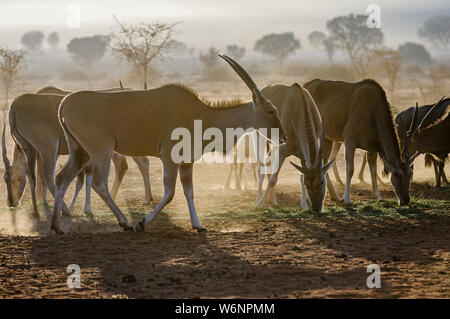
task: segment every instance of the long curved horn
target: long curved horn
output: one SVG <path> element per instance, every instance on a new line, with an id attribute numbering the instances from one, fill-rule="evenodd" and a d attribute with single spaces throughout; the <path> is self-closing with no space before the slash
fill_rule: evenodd
<path id="1" fill-rule="evenodd" d="M 416 128 L 416 124 L 418 116 L 418 104 L 417 101 L 415 107 L 412 120 L 410 124 L 409 130 L 407 131 L 407 135 L 410 136 L 414 132 Z"/>
<path id="2" fill-rule="evenodd" d="M 5 167 L 7 170 L 10 166 L 10 163 L 8 157 L 7 158 L 7 153 L 5 137 L 5 132 L 6 124 L 5 122 L 2 132 L 2 156 Z"/>
<path id="3" fill-rule="evenodd" d="M 249 74 L 235 61 L 231 58 L 225 55 L 219 55 L 219 58 L 220 57 L 226 61 L 241 78 L 246 84 L 252 93 L 255 93 L 261 101 L 265 101 L 266 100 L 262 93 L 257 86 Z"/>
<path id="4" fill-rule="evenodd" d="M 426 114 L 420 123 L 417 128 L 418 132 L 419 133 L 420 133 L 422 126 L 427 118 L 430 116 L 437 107 L 445 98 L 445 96 L 443 96 Z"/>
<path id="5" fill-rule="evenodd" d="M 412 157 L 408 159 L 408 164 L 411 165 L 416 158 L 420 155 L 419 151 L 416 151 L 416 152 Z"/>

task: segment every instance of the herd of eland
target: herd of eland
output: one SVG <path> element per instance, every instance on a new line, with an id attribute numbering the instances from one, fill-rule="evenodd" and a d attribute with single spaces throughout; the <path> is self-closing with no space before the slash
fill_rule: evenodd
<path id="1" fill-rule="evenodd" d="M 91 186 L 114 214 L 124 231 L 143 231 L 174 197 L 176 181 L 179 174 L 187 203 L 192 227 L 198 231 L 206 230 L 199 221 L 194 201 L 193 165 L 203 154 L 191 149 L 181 162 L 173 159 L 173 150 L 177 142 L 173 138 L 173 132 L 179 127 L 193 133 L 195 121 L 201 120 L 203 129 L 214 129 L 225 134 L 228 128 L 242 128 L 245 132 L 245 159 L 253 152 L 257 154 L 257 163 L 253 164 L 254 179 L 258 179 L 257 206 L 278 205 L 275 192 L 275 188 L 282 165 L 286 158 L 292 155 L 300 159 L 300 165 L 290 162 L 300 172 L 301 194 L 300 208 L 321 212 L 327 190 L 334 201 L 351 202 L 350 186 L 354 171 L 354 155 L 357 148 L 366 151 L 365 160 L 369 165 L 374 199 L 382 199 L 378 187 L 377 156 L 383 161 L 385 174 L 390 174 L 390 180 L 400 205 L 408 205 L 410 201 L 409 189 L 412 176 L 414 159 L 424 153 L 427 165 L 434 164 L 437 187 L 448 182 L 444 170 L 444 164 L 450 150 L 450 99 L 441 99 L 436 104 L 412 107 L 394 116 L 383 88 L 373 80 L 365 80 L 355 83 L 339 81 L 313 80 L 303 85 L 271 85 L 260 90 L 251 77 L 238 63 L 228 56 L 220 55 L 242 79 L 252 93 L 252 100 L 246 103 L 239 101 L 214 103 L 199 97 L 194 90 L 179 84 L 172 84 L 153 89 L 133 90 L 121 87 L 98 91 L 69 92 L 53 87 L 47 87 L 34 94 L 25 94 L 13 100 L 9 112 L 9 129 L 14 142 L 12 164 L 9 159 L 4 126 L 2 133 L 2 157 L 5 168 L 4 178 L 7 190 L 7 206 L 18 207 L 28 178 L 31 193 L 33 216 L 39 217 L 37 201 L 45 201 L 47 189 L 55 199 L 50 228 L 58 234 L 63 234 L 59 215 L 71 216 L 77 196 L 86 180 L 85 214 L 94 217 L 90 206 L 90 192 Z M 142 221 L 133 226 L 115 203 L 117 193 L 128 166 L 125 156 L 131 156 L 138 166 L 144 180 L 145 200 L 147 204 L 153 200 L 149 176 L 149 156 L 157 157 L 162 161 L 164 194 L 162 199 Z M 342 143 L 345 147 L 346 179 L 343 199 L 338 195 L 328 175 L 328 170 L 333 166 L 336 180 L 340 181 L 334 161 Z M 241 187 L 242 167 L 234 163 L 231 167 L 226 184 L 227 189 L 234 170 L 237 188 Z M 236 136 L 231 143 L 224 140 L 221 150 L 224 154 L 236 152 L 241 136 Z M 273 157 L 270 171 L 262 169 L 261 148 Z M 68 206 L 64 201 L 64 196 L 69 186 L 77 178 L 73 199 Z M 115 168 L 115 178 L 111 193 L 107 182 L 112 158 Z M 59 155 L 69 155 L 65 164 L 55 178 L 56 163 Z M 268 180 L 265 192 L 262 186 L 266 176 Z M 270 133 L 274 128 L 278 133 L 276 137 Z M 211 152 L 218 150 L 205 148 Z"/>

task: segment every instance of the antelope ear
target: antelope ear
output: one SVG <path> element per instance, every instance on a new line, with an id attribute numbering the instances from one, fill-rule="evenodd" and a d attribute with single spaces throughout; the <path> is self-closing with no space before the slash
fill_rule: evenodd
<path id="1" fill-rule="evenodd" d="M 291 165 L 293 166 L 304 175 L 306 174 L 306 169 L 290 161 Z"/>
<path id="2" fill-rule="evenodd" d="M 330 169 L 335 160 L 335 158 L 328 163 L 322 167 L 322 172 L 325 173 Z"/>
<path id="3" fill-rule="evenodd" d="M 256 89 L 253 89 L 252 92 L 252 99 L 255 105 L 256 106 L 261 104 L 261 102 L 256 91 Z"/>

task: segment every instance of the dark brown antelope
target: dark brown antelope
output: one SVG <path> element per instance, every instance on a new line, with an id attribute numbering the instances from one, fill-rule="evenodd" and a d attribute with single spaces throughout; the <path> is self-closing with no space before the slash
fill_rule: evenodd
<path id="1" fill-rule="evenodd" d="M 263 196 L 258 193 L 257 206 L 263 206 L 268 199 L 270 203 L 277 205 L 274 188 L 277 182 L 279 172 L 282 166 L 284 161 L 288 156 L 293 155 L 300 159 L 301 166 L 291 163 L 301 174 L 300 178 L 302 191 L 301 205 L 302 209 L 308 209 L 308 201 L 312 210 L 320 212 L 322 208 L 327 186 L 334 199 L 340 200 L 337 196 L 333 186 L 328 176 L 327 172 L 333 161 L 325 164 L 323 160 L 324 135 L 324 126 L 318 109 L 313 99 L 307 90 L 295 82 L 292 86 L 278 85 L 270 86 L 263 89 L 262 92 L 273 104 L 277 106 L 282 125 L 287 135 L 288 143 L 271 150 L 279 153 L 274 157 L 279 161 L 274 164 L 278 167 L 270 176 L 268 180 L 268 186 Z M 259 176 L 261 180 L 265 175 L 260 172 Z"/>
<path id="2" fill-rule="evenodd" d="M 57 157 L 68 154 L 67 144 L 57 116 L 58 107 L 64 96 L 53 94 L 25 94 L 15 99 L 10 107 L 9 118 L 11 133 L 15 141 L 13 163 L 8 160 L 4 129 L 2 137 L 2 156 L 5 167 L 4 177 L 7 188 L 7 204 L 11 207 L 18 207 L 25 187 L 27 175 L 29 180 L 33 205 L 33 215 L 38 217 L 37 201 L 39 197 L 45 201 L 45 189 L 49 189 L 54 195 L 54 175 Z M 126 161 L 122 155 L 115 154 L 113 157 L 116 169 L 116 177 L 113 188 L 115 195 L 126 171 Z M 146 201 L 151 201 L 151 195 L 148 162 L 148 158 L 134 158 L 143 175 L 146 191 Z M 84 171 L 79 174 L 74 195 L 71 204 L 72 209 L 83 183 Z M 90 187 L 88 182 L 86 192 L 85 213 L 92 215 L 90 207 Z M 37 167 L 39 180 L 42 187 L 38 189 L 38 198 L 36 194 L 36 177 L 35 170 L 37 162 Z M 67 215 L 71 214 L 69 209 L 64 204 L 64 210 Z M 90 181 L 89 175 L 86 182 Z"/>
<path id="3" fill-rule="evenodd" d="M 385 166 L 385 170 L 391 173 L 391 181 L 396 195 L 399 200 L 400 205 L 406 205 L 410 203 L 409 188 L 412 171 L 411 166 L 412 160 L 407 155 L 403 161 L 400 151 L 399 144 L 393 121 L 391 106 L 388 103 L 385 92 L 379 84 L 373 80 L 365 80 L 355 83 L 349 83 L 341 81 L 328 81 L 316 79 L 305 84 L 305 88 L 310 92 L 319 109 L 325 124 L 325 138 L 324 159 L 328 158 L 334 142 L 344 143 L 346 164 L 346 178 L 344 202 L 350 203 L 350 189 L 351 181 L 354 171 L 354 157 L 355 149 L 359 148 L 367 151 L 368 161 L 371 174 L 371 179 L 374 198 L 380 198 L 377 182 L 377 170 L 376 159 L 379 154 Z"/>
<path id="4" fill-rule="evenodd" d="M 136 225 L 136 231 L 143 231 L 146 225 L 150 224 L 164 207 L 173 199 L 178 171 L 188 205 L 192 227 L 198 231 L 205 230 L 198 218 L 194 203 L 192 172 L 194 162 L 199 159 L 209 142 L 201 140 L 200 150 L 195 145 L 195 127 L 200 119 L 203 129 L 223 134 L 230 129 L 238 127 L 247 130 L 266 128 L 277 128 L 280 132 L 280 141 L 284 142 L 284 134 L 276 109 L 263 95 L 254 82 L 244 69 L 229 57 L 221 56 L 237 73 L 247 85 L 252 93 L 253 102 L 239 103 L 225 107 L 215 107 L 207 101 L 198 97 L 191 89 L 178 85 L 169 85 L 154 89 L 139 91 L 130 91 L 106 94 L 94 92 L 78 92 L 67 96 L 61 104 L 59 111 L 59 117 L 68 141 L 70 152 L 69 159 L 56 178 L 56 197 L 51 228 L 57 233 L 62 233 L 59 221 L 63 198 L 68 186 L 90 159 L 93 170 L 93 188 L 105 202 L 115 215 L 121 227 L 127 231 L 133 230 L 132 226 L 111 197 L 107 186 L 110 158 L 114 151 L 128 156 L 156 156 L 162 160 L 164 175 L 164 196 L 162 200 L 143 221 Z M 183 152 L 182 158 L 176 151 L 180 143 L 180 132 L 187 135 L 186 140 L 194 140 Z M 236 140 L 223 139 L 220 143 L 226 153 L 232 150 Z"/>
<path id="5" fill-rule="evenodd" d="M 411 107 L 398 114 L 395 118 L 395 122 L 399 133 L 400 145 L 403 152 L 423 154 L 430 156 L 433 162 L 436 161 L 437 170 L 435 167 L 436 186 L 440 188 L 441 182 L 441 177 L 447 183 L 444 171 L 445 160 L 450 152 L 450 115 L 450 98 L 445 99 L 443 98 L 433 105 L 428 105 Z M 430 157 L 426 162 L 430 163 Z"/>

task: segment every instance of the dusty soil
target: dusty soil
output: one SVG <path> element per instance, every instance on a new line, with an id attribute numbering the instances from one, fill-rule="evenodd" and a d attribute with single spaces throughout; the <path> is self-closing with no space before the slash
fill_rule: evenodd
<path id="1" fill-rule="evenodd" d="M 433 172 L 419 163 L 416 167 L 415 180 L 412 186 L 413 203 L 407 208 L 398 208 L 389 182 L 381 191 L 386 201 L 378 202 L 371 200 L 370 185 L 359 185 L 354 177 L 353 205 L 344 205 L 331 202 L 327 195 L 325 212 L 319 214 L 299 211 L 300 190 L 298 173 L 288 165 L 283 166 L 277 191 L 281 208 L 255 209 L 256 191 L 249 168 L 245 171 L 249 185 L 242 191 L 223 189 L 228 168 L 226 164 L 196 164 L 194 175 L 196 203 L 201 223 L 210 230 L 205 233 L 197 233 L 190 229 L 189 216 L 181 185 L 177 185 L 177 193 L 174 200 L 144 233 L 122 233 L 111 212 L 94 192 L 92 199 L 95 219 L 90 221 L 82 212 L 84 197 L 79 198 L 74 219 L 64 219 L 65 235 L 58 236 L 50 233 L 48 220 L 51 208 L 40 207 L 41 218 L 37 221 L 30 218 L 30 198 L 27 190 L 20 209 L 11 212 L 5 205 L 5 188 L 3 182 L 0 189 L 0 298 L 109 298 L 113 296 L 135 298 L 205 298 L 224 297 L 265 298 L 344 297 L 381 298 L 450 297 L 450 188 L 432 188 Z M 129 160 L 130 169 L 119 192 L 117 204 L 134 223 L 141 220 L 151 209 L 143 205 L 143 191 L 141 178 L 135 165 Z M 162 199 L 161 165 L 158 159 L 151 159 L 151 179 L 155 201 L 153 207 Z M 67 276 L 66 269 L 69 264 L 78 264 L 81 269 L 81 289 L 69 289 L 66 284 Z M 381 289 L 367 289 L 367 267 L 370 263 L 381 266 Z M 339 169 L 343 172 L 343 159 L 339 157 Z M 344 189 L 337 187 L 341 195 Z"/>

